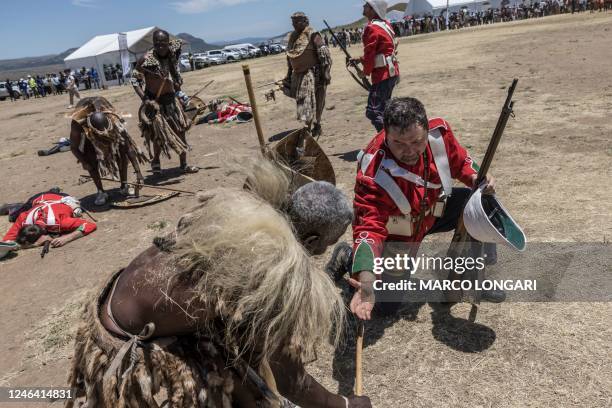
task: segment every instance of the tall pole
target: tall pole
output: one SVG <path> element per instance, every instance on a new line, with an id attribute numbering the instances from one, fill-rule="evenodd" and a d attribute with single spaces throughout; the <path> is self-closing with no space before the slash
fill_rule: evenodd
<path id="1" fill-rule="evenodd" d="M 257 108 L 255 95 L 252 84 L 249 65 L 244 65 L 242 66 L 248 93 L 250 101 L 256 129 L 257 134 L 262 154 L 265 155 L 266 151 L 264 138 L 260 120 Z"/>
<path id="2" fill-rule="evenodd" d="M 448 31 L 449 27 L 449 0 L 447 0 L 446 7 L 446 28 Z"/>

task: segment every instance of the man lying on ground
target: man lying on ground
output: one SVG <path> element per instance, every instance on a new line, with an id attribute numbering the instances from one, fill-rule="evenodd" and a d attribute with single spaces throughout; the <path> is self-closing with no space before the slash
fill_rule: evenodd
<path id="1" fill-rule="evenodd" d="M 330 393 L 305 371 L 304 365 L 316 359 L 316 347 L 329 339 L 333 329 L 338 337 L 344 321 L 344 305 L 331 280 L 313 264 L 309 254 L 321 254 L 343 234 L 352 219 L 351 205 L 344 194 L 327 182 L 313 182 L 289 194 L 289 179 L 270 162 L 261 162 L 247 181 L 248 190 L 221 188 L 199 197 L 199 205 L 179 220 L 176 231 L 167 237 L 155 239 L 154 244 L 139 255 L 125 268 L 115 274 L 87 308 L 77 335 L 70 385 L 86 398 L 88 406 L 159 407 L 156 396 L 164 395 L 172 407 L 287 407 L 284 397 L 303 408 L 316 407 L 341 408 L 372 407 L 367 397 L 345 397 Z"/>
<path id="2" fill-rule="evenodd" d="M 33 197 L 18 209 L 9 215 L 16 217 L 14 223 L 3 238 L 2 243 L 15 243 L 19 244 L 15 249 L 37 246 L 41 246 L 49 240 L 52 247 L 61 247 L 94 231 L 97 229 L 96 223 L 80 218 L 81 210 L 79 201 L 73 197 L 61 193 L 55 192 L 42 193 Z"/>

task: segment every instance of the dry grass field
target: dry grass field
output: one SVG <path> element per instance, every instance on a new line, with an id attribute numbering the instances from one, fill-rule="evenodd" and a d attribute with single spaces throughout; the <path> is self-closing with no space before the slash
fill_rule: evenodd
<path id="1" fill-rule="evenodd" d="M 394 95 L 416 97 L 423 101 L 430 117 L 440 116 L 448 120 L 462 144 L 478 159 L 482 158 L 512 77 L 520 78 L 515 97 L 516 118 L 510 120 L 492 168 L 502 201 L 524 228 L 530 242 L 609 242 L 612 231 L 612 189 L 610 166 L 612 155 L 612 13 L 583 13 L 403 38 L 399 49 L 402 77 Z M 364 390 L 376 407 L 612 407 L 612 303 L 511 303 L 482 306 L 476 323 L 467 323 L 468 305 L 454 306 L 451 316 L 438 313 L 428 304 L 409 304 L 397 318 L 379 319 L 367 325 L 364 355 Z M 63 386 L 66 382 L 75 327 L 80 307 L 91 291 L 150 244 L 154 236 L 170 231 L 179 216 L 191 206 L 194 200 L 186 195 L 144 209 L 97 211 L 98 232 L 40 258 L 39 251 L 26 251 L 0 263 L 0 386 Z M 36 153 L 70 132 L 66 96 L 0 104 L 0 170 L 0 202 L 15 202 L 55 185 L 91 204 L 95 190 L 91 184 L 77 184 L 82 171 L 70 152 L 39 158 Z M 333 82 L 329 90 L 320 143 L 334 165 L 339 187 L 352 197 L 356 154 L 375 134 L 364 113 L 367 96 L 345 72 L 341 52 L 334 50 Z M 232 156 L 250 156 L 259 152 L 253 124 L 197 125 L 189 133 L 192 163 L 203 168 L 198 175 L 180 176 L 170 170 L 167 184 L 181 189 L 206 190 L 220 186 L 241 187 L 241 178 L 226 173 Z M 344 346 L 337 350 L 325 346 L 308 370 L 331 390 L 349 393 L 353 383 L 353 342 L 350 331 Z M 247 100 L 240 64 L 232 64 L 185 74 L 186 91 L 194 92 L 210 79 L 216 80 L 201 96 L 208 98 L 230 95 L 240 100 Z M 276 102 L 265 103 L 261 91 L 258 97 L 267 138 L 296 127 L 294 103 L 280 94 Z M 136 117 L 139 101 L 129 86 L 99 92 L 127 115 L 128 130 L 140 141 Z M 254 85 L 281 79 L 287 69 L 283 55 L 250 61 Z M 177 168 L 177 157 L 161 164 L 166 168 Z M 0 230 L 9 228 L 5 217 L 0 220 Z M 574 274 L 587 274 L 589 270 L 577 268 Z M 316 260 L 323 266 L 326 257 Z"/>

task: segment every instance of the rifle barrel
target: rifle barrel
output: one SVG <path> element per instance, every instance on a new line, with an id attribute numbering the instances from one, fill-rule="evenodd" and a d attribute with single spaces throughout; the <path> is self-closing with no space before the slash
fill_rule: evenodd
<path id="1" fill-rule="evenodd" d="M 509 118 L 513 112 L 514 103 L 512 100 L 514 92 L 518 83 L 518 79 L 515 78 L 512 83 L 508 91 L 508 94 L 501 113 L 484 157 L 479 170 L 475 188 L 485 179 L 493 160 L 495 154 Z"/>

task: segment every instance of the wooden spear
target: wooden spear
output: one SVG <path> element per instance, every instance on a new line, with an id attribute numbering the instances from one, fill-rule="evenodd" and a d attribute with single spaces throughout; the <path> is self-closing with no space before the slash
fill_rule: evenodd
<path id="1" fill-rule="evenodd" d="M 167 187 L 157 186 L 142 184 L 133 183 L 129 182 L 125 182 L 125 184 L 135 186 L 137 187 L 150 188 L 169 191 L 182 193 L 195 195 L 197 193 L 190 191 L 182 190 L 169 188 Z M 118 183 L 122 183 L 118 180 L 117 180 L 106 178 L 102 178 L 101 176 L 100 180 Z M 83 175 L 79 176 L 82 178 L 91 179 L 91 176 Z"/>
<path id="2" fill-rule="evenodd" d="M 360 320 L 359 323 L 357 337 L 356 347 L 355 368 L 356 371 L 355 376 L 355 396 L 362 396 L 362 358 L 363 344 L 364 332 L 365 326 L 364 321 Z"/>

